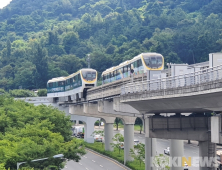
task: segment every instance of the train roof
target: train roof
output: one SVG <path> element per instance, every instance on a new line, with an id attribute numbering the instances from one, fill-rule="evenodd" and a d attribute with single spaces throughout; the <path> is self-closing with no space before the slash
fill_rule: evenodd
<path id="1" fill-rule="evenodd" d="M 46 83 L 48 83 L 62 81 L 64 81 L 76 75 L 81 71 L 83 70 L 88 71 L 97 71 L 95 69 L 89 68 L 84 68 L 77 71 L 78 72 L 73 73 L 70 75 L 66 77 L 61 77 L 53 78 Z"/>
<path id="2" fill-rule="evenodd" d="M 56 77 L 58 78 L 54 78 L 48 81 L 47 83 L 50 83 L 60 81 L 64 81 L 65 79 L 65 77 Z"/>

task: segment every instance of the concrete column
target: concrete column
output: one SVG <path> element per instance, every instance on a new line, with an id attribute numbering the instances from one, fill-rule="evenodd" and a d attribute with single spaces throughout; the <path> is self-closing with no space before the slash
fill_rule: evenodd
<path id="1" fill-rule="evenodd" d="M 155 168 L 152 164 L 152 160 L 151 158 L 156 156 L 156 139 L 154 138 L 145 137 L 145 170 L 154 170 Z"/>
<path id="2" fill-rule="evenodd" d="M 208 141 L 199 141 L 199 158 L 203 160 L 207 158 L 211 158 L 216 156 L 216 144 L 214 143 L 212 143 Z M 199 165 L 199 169 L 202 170 L 214 170 L 215 168 L 213 167 L 213 163 L 209 164 L 208 167 L 205 163 L 205 165 Z M 213 161 L 209 159 L 209 163 L 211 161 Z"/>
<path id="3" fill-rule="evenodd" d="M 133 159 L 130 154 L 130 149 L 134 149 L 134 124 L 124 124 L 124 163 L 125 165 L 127 161 L 132 161 Z"/>
<path id="4" fill-rule="evenodd" d="M 171 138 L 170 143 L 170 157 L 173 159 L 171 160 L 175 159 L 177 160 L 173 161 L 181 167 L 175 166 L 175 168 L 172 164 L 171 169 L 172 170 L 183 170 L 182 162 L 178 161 L 178 157 L 182 160 L 183 155 L 184 157 L 184 144 L 183 140 L 172 140 Z M 180 163 L 181 165 L 179 165 Z"/>
<path id="5" fill-rule="evenodd" d="M 76 121 L 75 125 L 79 125 L 79 120 L 76 120 Z"/>
<path id="6" fill-rule="evenodd" d="M 104 131 L 105 145 L 105 150 L 108 151 L 113 151 L 113 147 L 109 144 L 113 142 L 112 140 L 113 136 L 113 123 L 105 123 Z"/>
<path id="7" fill-rule="evenodd" d="M 154 138 L 149 138 L 149 118 L 147 117 L 145 117 L 144 121 L 145 127 L 144 125 L 145 135 L 145 170 L 153 170 L 156 168 L 154 167 L 153 167 L 151 158 L 155 156 L 156 156 L 156 139 Z"/>

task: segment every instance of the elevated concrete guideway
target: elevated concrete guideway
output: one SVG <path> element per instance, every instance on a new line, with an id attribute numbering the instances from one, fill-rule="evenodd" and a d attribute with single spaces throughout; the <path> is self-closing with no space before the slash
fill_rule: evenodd
<path id="1" fill-rule="evenodd" d="M 200 71 L 192 73 L 186 75 L 182 75 L 160 79 L 143 82 L 130 83 L 123 86 L 122 85 L 121 92 L 120 102 L 130 105 L 141 113 L 180 113 L 193 112 L 222 111 L 222 102 L 220 102 L 222 98 L 222 65 L 216 67 L 208 69 L 204 71 Z"/>

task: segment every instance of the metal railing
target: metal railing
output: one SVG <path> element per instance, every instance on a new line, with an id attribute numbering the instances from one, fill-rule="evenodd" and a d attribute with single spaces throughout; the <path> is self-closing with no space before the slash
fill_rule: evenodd
<path id="1" fill-rule="evenodd" d="M 174 76 L 158 79 L 143 81 L 131 83 L 126 84 L 121 87 L 121 96 L 125 96 L 137 93 L 138 94 L 143 97 L 163 96 L 167 95 L 182 94 L 195 92 L 212 89 L 221 88 L 222 86 L 222 65 L 221 65 L 214 67 L 199 71 L 182 75 Z"/>

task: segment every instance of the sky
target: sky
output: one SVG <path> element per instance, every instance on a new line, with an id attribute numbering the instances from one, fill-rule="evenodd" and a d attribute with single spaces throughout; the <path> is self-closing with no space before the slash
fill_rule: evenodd
<path id="1" fill-rule="evenodd" d="M 0 9 L 8 5 L 12 0 L 0 0 Z"/>

